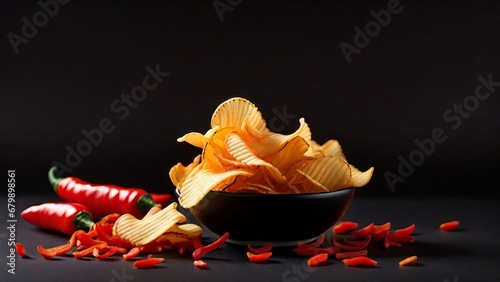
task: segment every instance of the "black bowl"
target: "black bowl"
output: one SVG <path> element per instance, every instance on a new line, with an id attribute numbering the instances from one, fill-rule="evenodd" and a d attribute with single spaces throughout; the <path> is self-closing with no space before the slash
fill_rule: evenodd
<path id="1" fill-rule="evenodd" d="M 275 246 L 284 245 L 294 245 L 298 242 L 305 242 L 313 240 L 333 226 L 345 213 L 353 199 L 355 192 L 355 188 L 348 188 L 342 190 L 330 192 L 301 194 L 269 194 L 235 193 L 210 191 L 198 205 L 190 208 L 190 212 L 204 225 L 215 234 L 220 235 L 230 231 L 229 243 L 261 245 L 272 241 Z"/>

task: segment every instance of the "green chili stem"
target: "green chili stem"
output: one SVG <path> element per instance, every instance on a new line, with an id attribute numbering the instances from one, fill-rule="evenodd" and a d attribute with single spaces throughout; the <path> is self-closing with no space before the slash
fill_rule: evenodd
<path id="1" fill-rule="evenodd" d="M 90 214 L 86 211 L 80 211 L 74 218 L 73 223 L 77 230 L 81 230 L 88 231 L 94 224 L 94 223 Z"/>
<path id="2" fill-rule="evenodd" d="M 58 169 L 56 168 L 58 167 L 54 166 L 49 170 L 48 174 L 48 178 L 49 182 L 52 187 L 55 193 L 56 192 L 57 194 L 57 189 L 60 182 L 61 182 L 62 178 L 59 178 L 55 176 L 55 171 Z"/>

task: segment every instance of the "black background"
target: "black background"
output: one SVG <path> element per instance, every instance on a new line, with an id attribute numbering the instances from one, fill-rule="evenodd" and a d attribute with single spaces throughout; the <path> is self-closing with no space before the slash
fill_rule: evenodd
<path id="1" fill-rule="evenodd" d="M 278 1 L 262 2 L 244 1 L 231 12 L 225 12 L 222 22 L 210 1 L 106 1 L 73 1 L 59 7 L 59 12 L 26 44 L 21 44 L 16 55 L 6 35 L 10 32 L 22 35 L 22 17 L 30 18 L 42 8 L 34 1 L 1 1 L 1 32 L 2 36 L 0 69 L 2 169 L 17 169 L 18 194 L 37 193 L 52 193 L 46 181 L 46 173 L 54 160 L 64 164 L 68 145 L 74 149 L 84 137 L 81 130 L 97 128 L 101 119 L 110 118 L 116 127 L 69 174 L 91 181 L 141 187 L 151 191 L 172 193 L 174 188 L 168 177 L 168 169 L 179 161 L 187 164 L 199 150 L 176 142 L 176 138 L 190 131 L 206 132 L 213 111 L 219 103 L 233 96 L 246 97 L 256 104 L 268 121 L 274 117 L 273 108 L 297 115 L 281 132 L 288 133 L 298 127 L 298 118 L 304 116 L 311 127 L 314 139 L 322 143 L 333 137 L 341 142 L 349 161 L 363 170 L 375 166 L 375 173 L 371 183 L 358 191 L 358 196 L 422 197 L 499 196 L 497 176 L 499 149 L 499 88 L 455 130 L 442 117 L 445 111 L 474 93 L 480 75 L 500 82 L 500 1 L 402 1 L 403 11 L 391 17 L 391 22 L 347 63 L 338 44 L 342 42 L 353 44 L 355 26 L 362 28 L 373 19 L 369 11 L 386 9 L 387 1 Z M 397 172 L 399 154 L 406 158 L 416 147 L 413 140 L 429 138 L 434 128 L 442 128 L 448 137 L 404 183 L 398 183 L 394 194 L 384 179 L 384 171 Z M 157 66 L 171 74 L 122 120 L 110 108 L 111 102 L 141 83 L 146 74 L 145 66 Z"/>

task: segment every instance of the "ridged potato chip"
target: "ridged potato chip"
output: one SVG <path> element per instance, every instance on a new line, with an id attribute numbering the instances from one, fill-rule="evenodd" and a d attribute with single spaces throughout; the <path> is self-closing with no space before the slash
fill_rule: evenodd
<path id="1" fill-rule="evenodd" d="M 124 214 L 118 218 L 113 227 L 113 234 L 131 242 L 133 245 L 144 245 L 153 241 L 176 224 L 184 222 L 186 218 L 184 215 L 177 211 L 177 203 L 173 203 L 160 211 L 144 219 L 140 220 L 129 214 Z"/>
<path id="2" fill-rule="evenodd" d="M 181 164 L 175 165 L 170 172 L 172 183 L 180 190 L 180 204 L 186 208 L 197 205 L 210 190 L 240 193 L 261 193 L 272 194 L 295 193 L 315 193 L 333 191 L 349 187 L 361 187 L 369 182 L 373 173 L 373 167 L 363 173 L 347 162 L 346 158 L 338 141 L 333 139 L 326 142 L 321 145 L 312 139 L 311 130 L 303 117 L 299 119 L 299 128 L 293 133 L 286 135 L 270 131 L 257 107 L 249 101 L 240 97 L 234 97 L 220 104 L 212 115 L 211 128 L 204 134 L 192 132 L 178 139 L 179 142 L 187 142 L 197 147 L 203 148 L 201 159 L 195 159 L 192 164 L 185 167 Z"/>

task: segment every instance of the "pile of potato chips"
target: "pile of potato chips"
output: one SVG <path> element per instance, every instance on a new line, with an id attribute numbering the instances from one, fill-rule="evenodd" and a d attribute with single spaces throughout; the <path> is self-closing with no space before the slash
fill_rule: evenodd
<path id="1" fill-rule="evenodd" d="M 210 190 L 218 191 L 248 193 L 282 194 L 289 193 L 315 193 L 332 191 L 350 187 L 360 187 L 366 185 L 372 177 L 373 167 L 363 173 L 348 163 L 337 140 L 330 140 L 321 145 L 312 140 L 310 128 L 303 118 L 299 120 L 300 126 L 294 133 L 287 135 L 272 132 L 266 127 L 266 123 L 257 107 L 249 101 L 243 98 L 236 97 L 228 100 L 219 105 L 212 116 L 211 127 L 205 134 L 194 132 L 185 135 L 177 140 L 203 149 L 201 155 L 196 156 L 191 164 L 184 166 L 180 163 L 171 168 L 169 175 L 172 182 L 180 192 L 180 205 L 187 208 L 197 205 Z"/>

